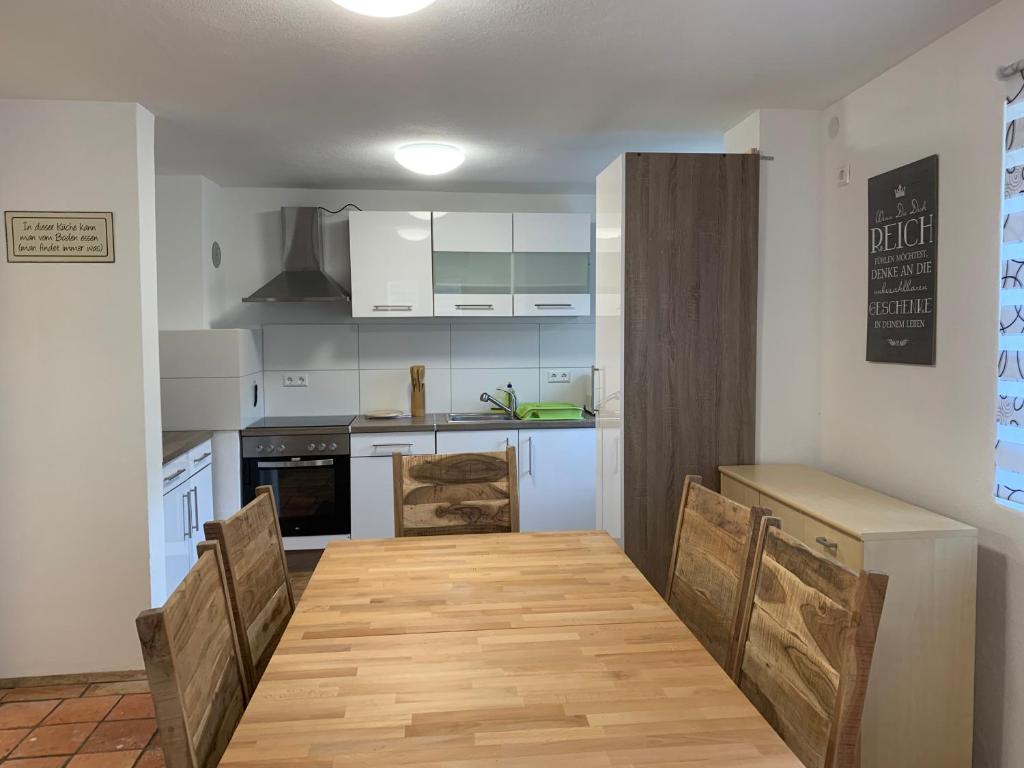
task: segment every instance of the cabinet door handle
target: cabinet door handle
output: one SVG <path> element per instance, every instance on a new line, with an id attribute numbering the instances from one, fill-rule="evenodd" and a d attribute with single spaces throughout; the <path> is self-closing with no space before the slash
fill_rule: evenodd
<path id="1" fill-rule="evenodd" d="M 258 390 L 259 386 L 258 383 L 253 383 L 253 408 L 257 407 L 258 403 Z"/>
<path id="2" fill-rule="evenodd" d="M 527 465 L 527 476 L 533 476 L 533 446 L 532 437 L 526 438 L 527 444 L 527 456 L 528 460 Z"/>
<path id="3" fill-rule="evenodd" d="M 455 308 L 459 310 L 494 310 L 494 304 L 456 304 Z"/>
<path id="4" fill-rule="evenodd" d="M 591 370 L 592 370 L 591 391 L 591 408 L 595 415 L 598 413 L 597 384 L 597 375 L 601 369 L 597 365 L 592 365 Z"/>
<path id="5" fill-rule="evenodd" d="M 819 536 L 814 540 L 824 548 L 829 551 L 835 553 L 838 551 L 838 546 L 839 546 L 837 542 L 832 542 L 824 536 Z"/>
<path id="6" fill-rule="evenodd" d="M 198 500 L 198 489 L 194 486 L 190 491 L 190 495 L 194 495 L 195 503 L 193 521 L 193 530 L 198 532 L 198 526 L 200 511 Z"/>
<path id="7" fill-rule="evenodd" d="M 185 472 L 186 472 L 186 468 L 180 468 L 169 476 L 163 478 L 165 483 L 169 482 L 173 480 Z"/>
<path id="8" fill-rule="evenodd" d="M 373 305 L 373 311 L 376 312 L 406 311 L 412 311 L 412 305 L 405 304 L 407 305 Z"/>
<path id="9" fill-rule="evenodd" d="M 213 454 L 210 452 L 205 452 L 203 455 L 193 460 L 193 463 L 196 464 L 200 463 Z"/>
<path id="10" fill-rule="evenodd" d="M 539 309 L 567 309 L 572 308 L 573 305 L 570 303 L 535 303 L 534 306 Z"/>
<path id="11" fill-rule="evenodd" d="M 182 495 L 183 534 L 183 538 L 187 539 L 190 538 L 191 526 L 191 518 L 190 509 L 189 496 L 187 493 Z"/>

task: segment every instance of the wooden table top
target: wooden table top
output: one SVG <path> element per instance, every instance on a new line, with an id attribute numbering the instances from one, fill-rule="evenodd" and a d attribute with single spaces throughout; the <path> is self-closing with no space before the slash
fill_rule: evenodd
<path id="1" fill-rule="evenodd" d="M 335 768 L 343 766 L 482 767 L 520 768 L 555 765 L 559 768 L 698 764 L 702 767 L 800 768 L 800 763 L 616 545 L 603 531 L 439 537 L 332 543 L 325 552 L 220 765 Z"/>

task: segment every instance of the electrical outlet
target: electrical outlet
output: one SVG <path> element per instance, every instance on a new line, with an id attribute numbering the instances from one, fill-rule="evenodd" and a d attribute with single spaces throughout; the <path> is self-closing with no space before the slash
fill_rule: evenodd
<path id="1" fill-rule="evenodd" d="M 839 167 L 837 178 L 837 185 L 841 187 L 849 185 L 851 181 L 851 169 L 849 164 Z"/>
<path id="2" fill-rule="evenodd" d="M 567 370 L 549 370 L 547 374 L 547 382 L 557 384 L 566 384 L 571 383 L 571 373 Z"/>
<path id="3" fill-rule="evenodd" d="M 283 375 L 283 387 L 308 387 L 309 383 L 309 376 L 305 373 L 287 373 Z"/>

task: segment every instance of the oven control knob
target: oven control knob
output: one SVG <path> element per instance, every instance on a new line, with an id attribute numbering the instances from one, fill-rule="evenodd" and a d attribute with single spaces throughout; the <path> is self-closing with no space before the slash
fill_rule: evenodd
<path id="1" fill-rule="evenodd" d="M 326 446 L 327 447 L 325 443 L 320 443 L 318 446 L 318 451 L 322 451 L 326 450 Z"/>
<path id="2" fill-rule="evenodd" d="M 333 442 L 329 444 L 329 450 L 334 451 L 338 448 L 337 443 Z"/>
<path id="3" fill-rule="evenodd" d="M 307 446 L 307 451 L 311 451 L 315 450 L 316 446 L 316 444 L 311 442 Z"/>
<path id="4" fill-rule="evenodd" d="M 284 452 L 286 447 L 284 443 L 282 443 L 277 446 L 277 450 L 279 453 Z"/>
<path id="5" fill-rule="evenodd" d="M 263 452 L 265 447 L 261 444 L 257 444 L 256 449 L 257 453 Z"/>

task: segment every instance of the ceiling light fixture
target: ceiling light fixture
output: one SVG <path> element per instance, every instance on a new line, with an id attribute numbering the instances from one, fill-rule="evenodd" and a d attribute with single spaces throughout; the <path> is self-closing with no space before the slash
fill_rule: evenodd
<path id="1" fill-rule="evenodd" d="M 353 12 L 368 16 L 390 18 L 411 14 L 430 6 L 436 0 L 333 0 L 339 5 Z"/>
<path id="2" fill-rule="evenodd" d="M 399 148 L 394 155 L 396 161 L 401 165 L 412 172 L 424 175 L 438 175 L 448 173 L 459 167 L 465 161 L 465 154 L 460 148 L 451 145 L 436 143 L 415 143 L 405 145 Z"/>

